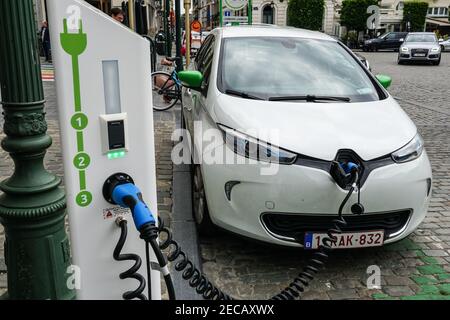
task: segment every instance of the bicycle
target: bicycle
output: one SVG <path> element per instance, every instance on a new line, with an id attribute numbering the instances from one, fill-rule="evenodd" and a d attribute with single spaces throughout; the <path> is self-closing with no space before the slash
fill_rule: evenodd
<path id="1" fill-rule="evenodd" d="M 152 73 L 152 85 L 153 105 L 153 109 L 157 111 L 165 111 L 171 108 L 179 101 L 181 101 L 181 90 L 182 86 L 181 82 L 178 77 L 178 74 L 176 68 L 170 73 L 163 71 L 159 71 Z M 179 58 L 166 58 L 168 61 L 175 62 Z"/>

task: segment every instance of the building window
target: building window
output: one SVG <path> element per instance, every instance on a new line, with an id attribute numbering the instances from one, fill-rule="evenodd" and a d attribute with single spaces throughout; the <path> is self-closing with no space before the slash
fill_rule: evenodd
<path id="1" fill-rule="evenodd" d="M 274 24 L 274 8 L 271 7 L 271 5 L 267 5 L 263 8 L 263 12 L 262 23 L 267 24 Z"/>

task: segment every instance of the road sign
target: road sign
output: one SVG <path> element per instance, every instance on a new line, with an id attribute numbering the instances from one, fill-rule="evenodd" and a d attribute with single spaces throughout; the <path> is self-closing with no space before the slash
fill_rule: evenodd
<path id="1" fill-rule="evenodd" d="M 244 7 L 248 5 L 248 0 L 223 0 L 223 4 L 228 8 L 235 11 L 243 9 Z"/>
<path id="2" fill-rule="evenodd" d="M 194 20 L 191 24 L 191 30 L 196 32 L 200 32 L 201 30 L 202 25 L 201 24 L 198 20 Z"/>
<path id="3" fill-rule="evenodd" d="M 246 16 L 226 16 L 223 18 L 223 22 L 226 23 L 238 22 L 241 23 L 247 23 L 248 21 L 248 17 Z"/>

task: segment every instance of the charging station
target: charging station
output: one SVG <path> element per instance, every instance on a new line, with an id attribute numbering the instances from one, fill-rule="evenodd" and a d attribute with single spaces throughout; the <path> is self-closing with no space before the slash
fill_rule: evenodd
<path id="1" fill-rule="evenodd" d="M 65 174 L 64 178 L 67 200 L 73 264 L 80 268 L 80 286 L 77 291 L 77 299 L 121 299 L 123 293 L 139 286 L 135 279 L 120 279 L 118 275 L 132 266 L 129 261 L 114 261 L 113 253 L 120 231 L 115 222 L 120 215 L 132 222 L 131 211 L 109 203 L 102 194 L 103 185 L 108 178 L 117 173 L 123 173 L 132 178 L 140 187 L 151 212 L 157 218 L 157 208 L 153 120 L 151 86 L 151 65 L 148 41 L 85 2 L 78 0 L 48 0 L 48 9 L 55 74 Z M 139 233 L 133 228 L 129 228 L 129 235 L 122 251 L 142 256 L 146 254 L 145 243 L 139 239 Z M 161 299 L 160 272 L 152 269 L 151 280 L 151 293 L 152 299 Z M 145 266 L 141 265 L 138 272 L 145 275 Z M 151 253 L 150 260 L 155 262 L 155 255 Z"/>

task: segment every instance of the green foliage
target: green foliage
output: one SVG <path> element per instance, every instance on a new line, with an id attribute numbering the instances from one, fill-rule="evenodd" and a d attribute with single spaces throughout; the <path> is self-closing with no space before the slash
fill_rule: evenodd
<path id="1" fill-rule="evenodd" d="M 372 5 L 378 5 L 378 0 L 344 0 L 342 4 L 341 15 L 341 25 L 347 27 L 347 30 L 362 31 L 367 28 L 367 19 L 371 16 L 367 12 L 367 8 Z"/>
<path id="2" fill-rule="evenodd" d="M 408 31 L 414 32 L 419 31 L 424 31 L 424 27 L 429 4 L 427 2 L 419 1 L 408 1 L 404 3 L 403 20 L 404 23 L 410 22 L 410 30 Z"/>
<path id="3" fill-rule="evenodd" d="M 324 0 L 289 0 L 287 12 L 287 24 L 294 27 L 307 29 L 314 30 L 320 30 L 322 26 L 324 11 Z"/>

